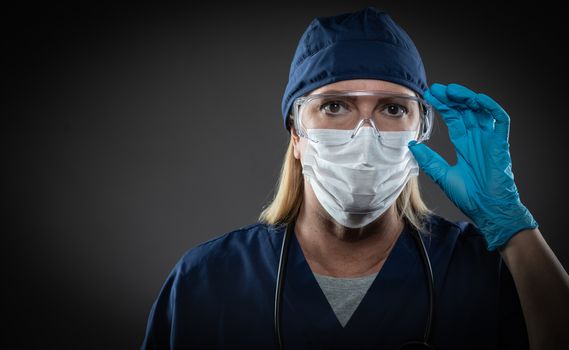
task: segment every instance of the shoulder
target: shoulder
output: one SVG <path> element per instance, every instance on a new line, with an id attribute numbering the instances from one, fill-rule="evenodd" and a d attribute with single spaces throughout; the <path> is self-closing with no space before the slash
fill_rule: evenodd
<path id="1" fill-rule="evenodd" d="M 275 226 L 258 222 L 256 223 L 247 225 L 214 237 L 191 248 L 184 253 L 176 264 L 176 269 L 178 273 L 185 274 L 200 267 L 206 267 L 225 266 L 237 264 L 249 258 L 260 251 L 266 250 L 267 242 L 270 237 L 276 230 Z"/>
<path id="2" fill-rule="evenodd" d="M 463 246 L 469 246 L 486 249 L 486 242 L 485 238 L 477 227 L 473 224 L 467 221 L 457 220 L 459 221 L 451 221 L 443 217 L 433 214 L 428 217 L 425 227 L 428 233 L 433 235 L 433 238 L 437 239 L 446 240 L 456 238 L 456 244 Z"/>
<path id="3" fill-rule="evenodd" d="M 452 221 L 436 215 L 431 215 L 425 224 L 426 230 L 432 234 L 433 249 L 429 252 L 440 297 L 439 302 L 439 319 L 447 328 L 454 327 L 462 322 L 471 322 L 458 328 L 463 329 L 471 329 L 485 323 L 495 325 L 500 344 L 499 348 L 515 349 L 527 349 L 527 335 L 521 306 L 515 285 L 508 268 L 497 250 L 488 251 L 485 237 L 475 225 L 467 221 Z M 463 315 L 474 315 L 466 320 Z"/>
<path id="4" fill-rule="evenodd" d="M 177 262 L 164 283 L 158 297 L 155 301 L 150 313 L 143 348 L 168 348 L 174 344 L 176 348 L 191 348 L 196 344 L 210 344 L 216 335 L 214 326 L 240 320 L 235 315 L 243 309 L 240 305 L 254 303 L 260 294 L 256 289 L 251 290 L 252 286 L 256 286 L 260 276 L 267 280 L 265 266 L 259 256 L 268 256 L 273 262 L 272 252 L 266 248 L 271 231 L 275 232 L 273 226 L 256 223 L 219 235 L 197 245 L 186 251 Z"/>
<path id="5" fill-rule="evenodd" d="M 481 235 L 476 226 L 471 223 L 467 221 L 452 221 L 444 217 L 434 214 L 430 214 L 426 219 L 425 225 L 427 230 L 431 231 L 436 234 L 440 233 L 444 233 L 450 231 L 456 231 L 465 236 L 476 236 Z"/>
<path id="6" fill-rule="evenodd" d="M 502 261 L 501 254 L 496 250 L 490 252 L 487 248 L 487 243 L 485 238 L 476 225 L 466 221 L 451 221 L 439 216 L 433 215 L 429 220 L 436 248 L 433 252 L 436 256 L 435 260 L 439 260 L 445 268 L 448 279 L 456 278 L 461 279 L 461 276 L 469 276 L 470 280 L 478 282 L 469 285 L 485 286 L 488 290 L 493 289 L 489 286 L 499 287 L 500 280 L 506 266 Z"/>
<path id="7" fill-rule="evenodd" d="M 425 224 L 426 230 L 431 236 L 432 243 L 434 248 L 433 253 L 444 257 L 443 259 L 449 263 L 464 266 L 477 267 L 496 271 L 499 268 L 501 257 L 498 251 L 489 251 L 487 248 L 487 243 L 485 238 L 478 228 L 473 224 L 467 221 L 452 221 L 437 215 L 431 215 Z"/>

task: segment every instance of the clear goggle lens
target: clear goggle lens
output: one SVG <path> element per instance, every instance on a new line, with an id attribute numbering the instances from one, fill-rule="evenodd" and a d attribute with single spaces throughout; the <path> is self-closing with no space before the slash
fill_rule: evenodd
<path id="1" fill-rule="evenodd" d="M 423 100 L 415 96 L 375 91 L 347 91 L 313 95 L 298 98 L 293 105 L 293 115 L 295 127 L 300 136 L 306 137 L 315 142 L 320 142 L 312 137 L 308 137 L 308 130 L 316 129 L 325 130 L 339 130 L 354 131 L 345 133 L 347 143 L 356 133 L 367 121 L 377 132 L 380 137 L 379 132 L 400 131 L 417 131 L 416 140 L 421 143 L 429 138 L 432 125 L 432 107 Z"/>

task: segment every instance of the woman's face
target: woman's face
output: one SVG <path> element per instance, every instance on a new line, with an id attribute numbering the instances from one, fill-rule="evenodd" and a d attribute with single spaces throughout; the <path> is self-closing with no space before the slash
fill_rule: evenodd
<path id="1" fill-rule="evenodd" d="M 390 92 L 400 94 L 415 96 L 415 93 L 411 90 L 401 85 L 385 81 L 372 79 L 356 79 L 354 80 L 346 80 L 326 85 L 312 91 L 309 95 L 326 93 L 334 91 L 370 90 L 377 90 Z M 299 137 L 293 125 L 291 128 L 291 137 L 293 141 L 294 155 L 296 159 L 301 159 L 304 148 L 307 141 L 304 137 Z"/>

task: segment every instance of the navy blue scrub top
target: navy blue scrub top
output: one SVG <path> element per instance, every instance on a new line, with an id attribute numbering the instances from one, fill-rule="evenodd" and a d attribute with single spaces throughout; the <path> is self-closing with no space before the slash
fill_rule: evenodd
<path id="1" fill-rule="evenodd" d="M 278 259 L 286 227 L 256 223 L 214 238 L 187 251 L 171 271 L 150 311 L 145 337 L 142 349 L 274 349 L 273 308 Z M 418 248 L 411 235 L 412 228 L 407 224 L 370 288 L 345 327 L 341 326 L 306 261 L 296 236 L 292 234 L 284 292 L 282 319 L 283 342 L 286 349 L 395 349 L 406 341 L 423 339 L 428 311 L 428 286 Z M 498 251 L 488 252 L 483 237 L 475 226 L 466 222 L 450 222 L 434 214 L 428 221 L 429 234 L 421 234 L 431 260 L 435 283 L 436 300 L 431 343 L 438 349 L 529 349 L 527 331 L 513 278 Z"/>

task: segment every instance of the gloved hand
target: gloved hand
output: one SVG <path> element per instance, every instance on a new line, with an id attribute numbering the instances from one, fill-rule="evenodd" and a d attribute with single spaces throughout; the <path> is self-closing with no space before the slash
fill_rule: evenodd
<path id="1" fill-rule="evenodd" d="M 434 84 L 425 92 L 424 99 L 438 111 L 447 125 L 450 138 L 457 153 L 457 162 L 452 167 L 438 154 L 424 144 L 411 141 L 409 147 L 422 170 L 439 185 L 453 203 L 472 220 L 486 238 L 488 251 L 503 247 L 511 237 L 522 230 L 537 227 L 537 223 L 525 206 L 521 203 L 514 180 L 508 142 L 510 117 L 492 98 L 484 94 L 477 94 L 463 86 L 456 84 L 447 85 Z"/>

